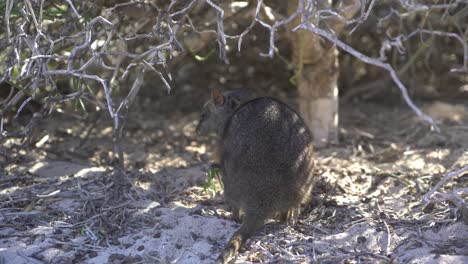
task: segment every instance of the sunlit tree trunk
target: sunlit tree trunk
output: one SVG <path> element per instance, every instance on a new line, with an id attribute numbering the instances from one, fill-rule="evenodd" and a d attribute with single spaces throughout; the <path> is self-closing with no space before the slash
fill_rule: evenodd
<path id="1" fill-rule="evenodd" d="M 317 147 L 323 146 L 330 142 L 336 142 L 338 139 L 338 89 L 337 84 L 339 72 L 338 56 L 338 52 L 335 46 L 328 42 L 319 38 L 306 30 L 299 30 L 295 32 L 291 32 L 291 40 L 293 52 L 293 60 L 297 66 L 297 76 L 296 80 L 298 91 L 298 98 L 299 110 L 302 116 L 314 135 L 314 141 Z M 340 4 L 351 8 L 341 9 L 345 10 L 342 14 L 345 18 L 349 18 L 353 17 L 360 7 L 360 0 L 344 0 Z M 340 33 L 344 26 L 343 22 L 328 20 L 328 25 L 333 29 L 336 34 Z M 297 8 L 298 0 L 292 0 L 288 2 L 288 14 L 291 15 Z M 319 9 L 329 9 L 332 4 L 328 1 L 319 1 L 322 5 Z M 300 16 L 296 20 L 289 24 L 290 29 L 296 28 L 300 21 Z"/>

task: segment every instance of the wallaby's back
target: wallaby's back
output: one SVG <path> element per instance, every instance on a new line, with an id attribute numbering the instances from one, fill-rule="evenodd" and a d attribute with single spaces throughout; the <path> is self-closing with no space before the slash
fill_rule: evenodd
<path id="1" fill-rule="evenodd" d="M 259 201 L 267 200 L 271 206 L 265 206 L 265 210 L 271 209 L 276 212 L 290 209 L 305 201 L 310 193 L 311 172 L 313 164 L 312 156 L 313 152 L 312 143 L 312 136 L 302 120 L 288 105 L 271 98 L 257 98 L 242 105 L 232 116 L 226 125 L 221 140 L 221 165 L 226 198 L 240 207 L 258 206 Z"/>
<path id="2" fill-rule="evenodd" d="M 217 263 L 227 263 L 234 255 L 245 241 L 249 237 L 263 225 L 265 219 L 279 215 L 284 218 L 297 208 L 309 198 L 313 183 L 312 177 L 313 159 L 312 135 L 298 114 L 287 105 L 272 98 L 258 98 L 247 102 L 237 108 L 226 122 L 220 141 L 220 162 L 226 202 L 233 207 L 234 215 L 243 215 L 243 224 L 231 239 L 229 243 L 218 258 Z"/>

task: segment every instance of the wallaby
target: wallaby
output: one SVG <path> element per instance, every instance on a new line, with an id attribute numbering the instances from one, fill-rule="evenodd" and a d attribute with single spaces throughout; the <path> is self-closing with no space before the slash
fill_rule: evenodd
<path id="1" fill-rule="evenodd" d="M 198 134 L 216 133 L 219 137 L 219 163 L 224 189 L 225 200 L 232 209 L 234 220 L 242 220 L 242 225 L 234 234 L 227 245 L 217 259 L 215 263 L 226 263 L 230 261 L 247 239 L 262 227 L 266 219 L 279 216 L 282 221 L 292 220 L 300 205 L 308 200 L 313 186 L 313 140 L 312 135 L 299 115 L 287 105 L 275 99 L 263 97 L 247 100 L 233 93 L 222 94 L 218 89 L 213 89 L 210 102 L 206 105 L 197 128 Z"/>

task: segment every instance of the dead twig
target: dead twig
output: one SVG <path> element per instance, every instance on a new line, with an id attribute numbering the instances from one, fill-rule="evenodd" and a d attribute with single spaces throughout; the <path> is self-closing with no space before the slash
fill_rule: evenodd
<path id="1" fill-rule="evenodd" d="M 449 180 L 455 177 L 463 174 L 467 172 L 468 172 L 468 165 L 466 165 L 460 169 L 447 173 L 442 179 L 423 196 L 423 199 L 426 204 L 430 202 L 431 202 L 431 198 L 437 190 Z"/>

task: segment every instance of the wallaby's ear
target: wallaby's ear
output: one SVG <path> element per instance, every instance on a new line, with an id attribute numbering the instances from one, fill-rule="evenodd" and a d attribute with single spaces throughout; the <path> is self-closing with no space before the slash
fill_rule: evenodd
<path id="1" fill-rule="evenodd" d="M 219 89 L 215 88 L 213 88 L 211 94 L 212 94 L 212 98 L 216 106 L 220 106 L 224 104 L 225 100 L 225 99 L 223 95 Z"/>

